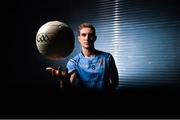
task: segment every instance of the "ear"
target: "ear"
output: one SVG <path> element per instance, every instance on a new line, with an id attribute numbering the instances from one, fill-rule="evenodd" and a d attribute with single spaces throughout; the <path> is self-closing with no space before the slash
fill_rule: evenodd
<path id="1" fill-rule="evenodd" d="M 78 34 L 78 41 L 80 41 L 80 36 Z"/>
<path id="2" fill-rule="evenodd" d="M 97 37 L 95 34 L 94 39 L 95 42 L 97 38 Z"/>

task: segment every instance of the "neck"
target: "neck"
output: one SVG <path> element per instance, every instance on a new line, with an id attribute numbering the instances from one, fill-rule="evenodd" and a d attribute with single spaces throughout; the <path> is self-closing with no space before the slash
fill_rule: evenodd
<path id="1" fill-rule="evenodd" d="M 97 51 L 93 48 L 91 49 L 87 49 L 83 48 L 82 50 L 83 54 L 85 57 L 89 57 L 93 55 L 95 55 L 95 51 Z"/>

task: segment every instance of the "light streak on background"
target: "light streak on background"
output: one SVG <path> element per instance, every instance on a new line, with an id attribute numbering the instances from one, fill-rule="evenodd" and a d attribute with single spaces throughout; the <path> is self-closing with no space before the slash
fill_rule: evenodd
<path id="1" fill-rule="evenodd" d="M 76 38 L 76 47 L 71 55 L 63 61 L 55 62 L 55 66 L 59 65 L 64 66 L 68 60 L 80 51 L 80 46 L 77 39 L 77 27 L 80 23 L 85 22 L 89 22 L 95 25 L 97 32 L 97 40 L 95 46 L 97 49 L 109 52 L 114 56 L 118 69 L 120 81 L 120 87 L 156 87 L 160 86 L 173 87 L 179 84 L 180 68 L 180 41 L 179 43 L 180 35 L 180 19 L 176 14 L 174 6 L 176 4 L 172 2 L 164 4 L 160 2 L 162 1 L 147 2 L 139 0 L 134 0 L 130 1 L 126 0 L 113 0 L 87 1 L 79 1 L 72 2 L 69 6 L 69 16 L 67 16 L 68 24 L 72 27 L 75 32 Z M 79 6 L 79 4 L 84 4 L 87 3 L 87 7 Z"/>

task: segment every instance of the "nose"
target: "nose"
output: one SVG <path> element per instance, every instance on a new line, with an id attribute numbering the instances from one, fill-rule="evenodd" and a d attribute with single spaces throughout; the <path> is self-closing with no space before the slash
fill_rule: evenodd
<path id="1" fill-rule="evenodd" d="M 88 40 L 88 36 L 89 37 L 87 33 L 85 37 L 83 37 L 87 40 Z"/>
<path id="2" fill-rule="evenodd" d="M 85 37 L 85 38 L 87 41 L 91 41 L 93 39 L 92 36 L 87 34 Z"/>

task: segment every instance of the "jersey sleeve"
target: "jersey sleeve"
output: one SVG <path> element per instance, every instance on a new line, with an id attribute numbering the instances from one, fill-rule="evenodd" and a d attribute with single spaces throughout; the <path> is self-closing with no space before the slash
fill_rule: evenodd
<path id="1" fill-rule="evenodd" d="M 70 59 L 67 64 L 66 67 L 68 69 L 68 73 L 70 73 L 76 70 L 76 67 L 77 63 L 74 59 Z"/>
<path id="2" fill-rule="evenodd" d="M 112 81 L 113 87 L 117 86 L 119 84 L 119 80 L 118 71 L 116 66 L 115 61 L 112 55 L 110 53 L 109 58 L 109 71 L 108 69 L 109 75 Z"/>

